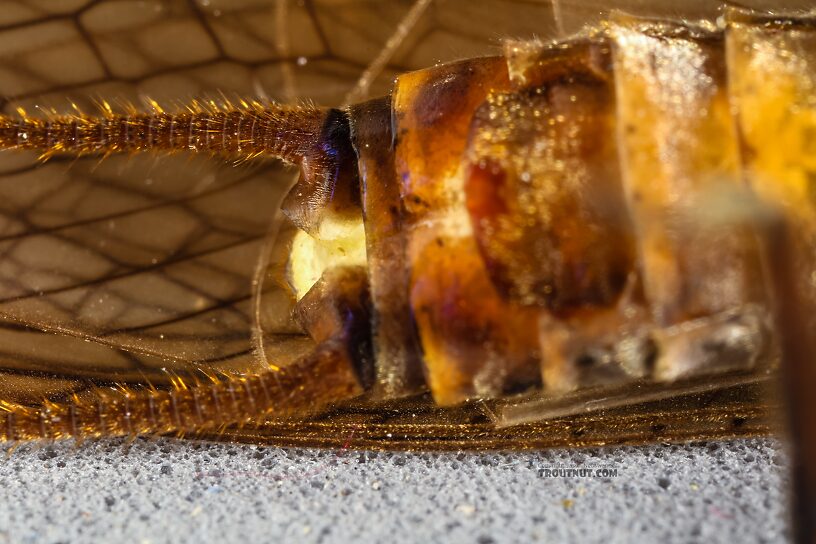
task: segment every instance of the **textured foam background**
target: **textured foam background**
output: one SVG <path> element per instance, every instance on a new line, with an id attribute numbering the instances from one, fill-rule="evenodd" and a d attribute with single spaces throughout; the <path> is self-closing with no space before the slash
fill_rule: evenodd
<path id="1" fill-rule="evenodd" d="M 172 542 L 187 541 L 238 542 L 434 542 L 442 539 L 483 544 L 514 541 L 667 542 L 776 542 L 788 540 L 786 456 L 778 442 L 769 439 L 745 440 L 688 445 L 501 454 L 364 453 L 355 451 L 289 450 L 256 446 L 199 444 L 165 439 L 157 441 L 139 440 L 128 447 L 119 441 L 91 442 L 78 447 L 70 443 L 20 448 L 0 461 L 0 542 Z M 617 478 L 544 478 L 539 469 L 561 467 L 617 468 Z"/>

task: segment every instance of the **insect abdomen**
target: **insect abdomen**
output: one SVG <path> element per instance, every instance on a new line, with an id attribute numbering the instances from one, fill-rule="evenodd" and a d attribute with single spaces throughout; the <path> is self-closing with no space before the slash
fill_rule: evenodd
<path id="1" fill-rule="evenodd" d="M 437 402 L 448 404 L 474 397 L 493 397 L 540 384 L 549 392 L 564 393 L 592 386 L 618 386 L 643 380 L 662 382 L 753 371 L 769 364 L 773 351 L 760 254 L 746 200 L 746 179 L 773 208 L 786 202 L 761 188 L 776 181 L 756 171 L 769 154 L 745 145 L 758 131 L 750 124 L 762 114 L 732 109 L 767 93 L 756 86 L 734 87 L 746 70 L 780 70 L 778 60 L 758 69 L 739 59 L 735 46 L 761 54 L 765 46 L 789 60 L 803 43 L 799 70 L 788 73 L 796 90 L 774 103 L 801 121 L 796 130 L 804 130 L 813 105 L 800 104 L 812 79 L 813 27 L 798 22 L 794 33 L 787 22 L 775 29 L 731 13 L 725 34 L 715 28 L 616 18 L 606 32 L 556 45 L 511 44 L 505 58 L 475 59 L 400 76 L 393 95 L 394 165 L 401 195 L 400 218 L 408 277 L 395 278 L 392 290 L 408 300 L 421 344 L 425 378 Z M 787 149 L 774 156 L 789 155 L 791 172 L 810 173 L 806 151 Z M 389 148 L 391 143 L 356 141 L 356 147 Z M 752 44 L 739 44 L 750 31 Z"/>

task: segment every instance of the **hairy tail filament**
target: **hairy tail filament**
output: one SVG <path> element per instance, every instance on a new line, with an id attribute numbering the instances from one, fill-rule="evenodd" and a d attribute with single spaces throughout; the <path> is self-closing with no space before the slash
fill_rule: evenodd
<path id="1" fill-rule="evenodd" d="M 281 418 L 313 412 L 331 403 L 359 395 L 362 391 L 354 368 L 347 364 L 349 357 L 342 342 L 326 341 L 310 354 L 290 366 L 254 375 L 231 377 L 209 383 L 187 384 L 177 378 L 173 388 L 168 390 L 146 389 L 135 391 L 123 388 L 100 394 L 94 399 L 75 398 L 65 403 L 48 402 L 38 407 L 0 402 L 0 440 L 17 441 L 74 437 L 78 439 L 112 436 L 128 436 L 171 433 L 192 434 L 217 430 L 230 425 L 262 420 L 269 417 Z"/>
<path id="2" fill-rule="evenodd" d="M 117 114 L 104 102 L 100 116 L 90 116 L 80 112 L 69 115 L 51 114 L 43 118 L 28 116 L 24 110 L 18 110 L 19 117 L 0 116 L 0 149 L 22 149 L 40 151 L 43 158 L 62 153 L 77 155 L 151 151 L 156 152 L 190 151 L 216 154 L 246 159 L 264 155 L 277 157 L 288 162 L 300 163 L 307 151 L 319 138 L 326 116 L 326 110 L 308 106 L 293 106 L 267 105 L 256 102 L 242 102 L 240 106 L 211 104 L 194 101 L 180 112 L 168 113 L 153 103 L 153 113 L 139 113 L 133 109 L 125 114 Z"/>

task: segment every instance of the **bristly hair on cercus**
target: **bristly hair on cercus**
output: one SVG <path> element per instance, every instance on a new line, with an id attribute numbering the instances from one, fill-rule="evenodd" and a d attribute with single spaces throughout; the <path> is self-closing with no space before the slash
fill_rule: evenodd
<path id="1" fill-rule="evenodd" d="M 23 107 L 18 107 L 16 116 L 0 115 L 0 149 L 18 149 L 39 151 L 42 161 L 59 154 L 78 156 L 93 154 L 105 156 L 115 153 L 141 152 L 166 153 L 188 151 L 218 155 L 241 162 L 264 156 L 273 157 L 299 165 L 312 150 L 324 127 L 325 111 L 306 101 L 295 106 L 240 99 L 234 101 L 224 96 L 218 100 L 211 99 L 203 100 L 195 99 L 166 108 L 153 99 L 145 99 L 149 111 L 141 111 L 130 102 L 117 103 L 122 112 L 117 112 L 108 100 L 97 100 L 98 113 L 89 115 L 73 102 L 69 113 L 59 113 L 55 108 L 38 108 L 39 115 L 31 115 Z"/>
<path id="2" fill-rule="evenodd" d="M 362 392 L 355 370 L 342 363 L 345 354 L 341 343 L 330 341 L 322 344 L 309 354 L 284 368 L 275 367 L 263 372 L 249 375 L 216 375 L 204 371 L 205 381 L 188 381 L 177 375 L 170 375 L 171 388 L 159 389 L 149 385 L 138 389 L 122 384 L 107 389 L 97 388 L 91 394 L 82 397 L 75 395 L 64 401 L 47 400 L 37 407 L 0 400 L 0 441 L 19 441 L 73 437 L 80 439 L 107 436 L 128 436 L 175 433 L 179 434 L 211 432 L 221 433 L 228 425 L 241 424 L 261 416 L 277 418 L 313 412 L 338 399 L 351 398 Z M 319 381 L 321 387 L 303 387 Z"/>

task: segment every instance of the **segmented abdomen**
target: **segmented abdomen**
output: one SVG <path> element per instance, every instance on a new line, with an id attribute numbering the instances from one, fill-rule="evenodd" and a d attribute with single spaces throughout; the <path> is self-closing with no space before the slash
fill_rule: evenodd
<path id="1" fill-rule="evenodd" d="M 394 92 L 390 116 L 380 113 L 383 133 L 375 139 L 369 130 L 354 132 L 377 107 L 352 109 L 352 129 L 360 159 L 372 289 L 389 295 L 375 299 L 375 346 L 395 343 L 394 331 L 417 330 L 426 382 L 439 404 L 454 404 L 473 397 L 494 397 L 541 385 L 551 398 L 589 388 L 613 389 L 644 382 L 663 383 L 704 378 L 713 382 L 737 374 L 760 376 L 773 362 L 775 349 L 756 233 L 758 206 L 785 210 L 800 232 L 802 293 L 816 304 L 816 292 L 809 279 L 816 266 L 814 209 L 807 191 L 813 175 L 812 135 L 816 129 L 816 28 L 811 20 L 776 19 L 730 10 L 724 28 L 617 17 L 605 28 L 560 44 L 508 43 L 504 58 L 474 59 L 399 76 Z M 400 395 L 422 386 L 404 359 L 393 358 L 394 349 L 379 350 L 377 387 Z M 400 230 L 402 251 L 394 252 L 395 235 L 377 234 L 370 217 L 382 217 L 399 208 L 399 220 L 379 224 Z M 400 190 L 374 194 L 370 186 L 394 185 Z M 394 275 L 394 259 L 401 260 L 409 273 Z M 391 147 L 394 162 L 373 159 Z M 388 310 L 402 305 L 410 308 L 410 316 Z"/>

